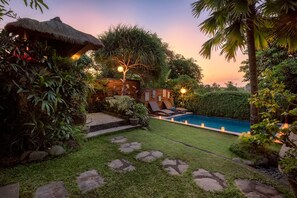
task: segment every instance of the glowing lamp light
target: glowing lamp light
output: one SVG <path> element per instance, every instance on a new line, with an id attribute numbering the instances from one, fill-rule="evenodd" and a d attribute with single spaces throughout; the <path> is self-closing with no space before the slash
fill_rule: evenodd
<path id="1" fill-rule="evenodd" d="M 201 123 L 201 127 L 204 128 L 205 127 L 204 123 Z"/>
<path id="2" fill-rule="evenodd" d="M 80 56 L 76 54 L 71 57 L 73 60 L 77 60 L 81 57 Z"/>
<path id="3" fill-rule="evenodd" d="M 282 129 L 288 129 L 289 128 L 289 124 L 288 123 L 285 123 L 282 125 Z"/>
<path id="4" fill-rule="evenodd" d="M 171 118 L 171 122 L 174 122 L 174 118 Z"/>
<path id="5" fill-rule="evenodd" d="M 225 132 L 225 128 L 223 127 L 221 127 L 221 131 L 224 132 Z"/>
<path id="6" fill-rule="evenodd" d="M 181 88 L 180 92 L 183 94 L 185 94 L 187 90 L 185 88 Z"/>
<path id="7" fill-rule="evenodd" d="M 123 72 L 124 70 L 123 66 L 118 66 L 117 71 L 119 72 Z"/>
<path id="8" fill-rule="evenodd" d="M 189 121 L 185 120 L 185 124 L 188 124 L 188 122 Z"/>
<path id="9" fill-rule="evenodd" d="M 162 119 L 162 116 L 159 116 L 159 119 Z"/>

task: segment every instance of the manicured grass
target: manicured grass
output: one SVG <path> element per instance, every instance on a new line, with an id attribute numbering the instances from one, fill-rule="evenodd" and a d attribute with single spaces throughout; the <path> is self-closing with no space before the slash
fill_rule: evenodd
<path id="1" fill-rule="evenodd" d="M 0 186 L 16 182 L 20 182 L 21 192 L 21 197 L 32 197 L 37 188 L 52 181 L 63 181 L 70 196 L 71 197 L 183 197 L 244 197 L 234 185 L 234 179 L 241 178 L 255 179 L 275 187 L 284 194 L 284 197 L 292 197 L 287 187 L 279 184 L 249 168 L 234 163 L 230 160 L 222 158 L 182 144 L 176 141 L 184 142 L 189 145 L 208 150 L 212 152 L 230 158 L 234 156 L 228 149 L 229 145 L 236 141 L 236 137 L 200 129 L 175 124 L 157 120 L 151 120 L 151 131 L 140 130 L 142 129 L 99 137 L 86 142 L 80 150 L 69 154 L 65 156 L 42 162 L 29 164 L 0 170 Z M 192 172 L 199 168 L 203 168 L 210 171 L 214 171 L 224 173 L 227 179 L 229 187 L 223 193 L 207 193 L 197 187 L 192 178 Z M 135 156 L 139 151 L 128 154 L 124 154 L 118 151 L 119 146 L 110 143 L 110 139 L 119 135 L 123 135 L 127 137 L 130 142 L 137 141 L 142 143 L 142 150 L 159 150 L 164 153 L 165 157 L 149 164 L 135 160 Z M 95 169 L 105 178 L 106 182 L 104 186 L 88 193 L 82 195 L 79 190 L 76 183 L 76 177 L 81 173 L 90 169 Z M 170 176 L 162 168 L 161 163 L 164 158 L 179 159 L 186 162 L 190 165 L 188 171 L 181 176 Z M 108 168 L 107 163 L 115 159 L 127 159 L 136 167 L 135 171 L 127 173 L 115 173 Z"/>

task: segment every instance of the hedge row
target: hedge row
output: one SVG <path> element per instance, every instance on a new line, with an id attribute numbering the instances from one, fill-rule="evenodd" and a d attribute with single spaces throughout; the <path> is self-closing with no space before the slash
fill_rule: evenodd
<path id="1" fill-rule="evenodd" d="M 249 104 L 248 99 L 250 96 L 250 94 L 246 92 L 230 91 L 219 91 L 217 92 L 210 92 L 203 95 L 195 94 L 186 99 L 186 107 L 191 111 L 197 114 L 202 115 L 220 117 L 225 117 L 243 120 L 249 120 Z"/>

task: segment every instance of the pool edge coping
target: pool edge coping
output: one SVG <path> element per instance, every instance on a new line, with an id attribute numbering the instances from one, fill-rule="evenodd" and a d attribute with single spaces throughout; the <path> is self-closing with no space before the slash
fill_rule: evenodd
<path id="1" fill-rule="evenodd" d="M 154 117 L 150 117 L 153 119 L 169 122 L 178 124 L 186 126 L 188 126 L 196 128 L 205 129 L 221 133 L 221 134 L 225 134 L 237 136 L 239 136 L 243 133 L 239 133 L 241 134 L 235 132 L 224 130 L 226 131 L 221 131 L 221 130 L 209 127 L 202 127 L 199 125 L 192 124 L 181 122 L 176 121 L 172 121 L 166 118 L 173 118 L 179 116 L 181 116 L 181 114 L 177 115 L 175 115 L 167 117 L 161 116 L 161 119 L 160 116 Z M 184 114 L 182 115 L 192 114 L 194 113 L 186 113 L 188 114 Z"/>

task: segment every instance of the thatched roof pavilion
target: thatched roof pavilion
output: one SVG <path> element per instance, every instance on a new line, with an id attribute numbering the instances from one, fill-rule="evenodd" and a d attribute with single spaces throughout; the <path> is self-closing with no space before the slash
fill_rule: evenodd
<path id="1" fill-rule="evenodd" d="M 68 25 L 62 22 L 58 16 L 48 21 L 40 22 L 36 20 L 25 18 L 20 19 L 15 22 L 8 23 L 5 27 L 6 30 L 15 34 L 17 34 L 28 40 L 33 41 L 46 40 L 48 45 L 56 49 L 58 54 L 62 56 L 74 57 L 78 57 L 84 53 L 89 50 L 96 50 L 104 46 L 100 40 L 89 34 L 84 33 L 75 29 Z"/>

